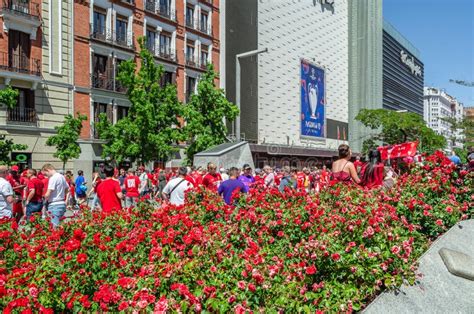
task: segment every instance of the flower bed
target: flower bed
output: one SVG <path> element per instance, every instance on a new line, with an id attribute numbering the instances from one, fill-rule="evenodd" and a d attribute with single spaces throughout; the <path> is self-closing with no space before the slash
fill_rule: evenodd
<path id="1" fill-rule="evenodd" d="M 13 222 L 0 224 L 0 305 L 6 312 L 31 310 L 45 312 L 72 311 L 76 312 L 107 311 L 180 311 L 243 312 L 248 311 L 285 312 L 349 312 L 361 309 L 382 289 L 398 287 L 404 279 L 412 283 L 415 279 L 416 261 L 436 237 L 459 220 L 473 217 L 473 177 L 464 172 L 457 173 L 440 153 L 429 158 L 426 166 L 400 178 L 399 183 L 390 191 L 367 191 L 338 185 L 316 196 L 297 193 L 282 196 L 276 191 L 252 191 L 248 198 L 241 198 L 235 209 L 224 205 L 220 198 L 207 192 L 194 192 L 189 195 L 189 204 L 183 208 L 165 207 L 156 209 L 146 204 L 108 216 L 86 213 L 80 218 L 64 224 L 56 230 L 50 230 L 45 221 L 34 221 L 31 228 L 21 232 Z"/>

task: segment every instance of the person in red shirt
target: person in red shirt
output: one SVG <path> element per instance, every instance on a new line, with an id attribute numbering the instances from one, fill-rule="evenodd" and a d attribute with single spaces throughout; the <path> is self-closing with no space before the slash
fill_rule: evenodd
<path id="1" fill-rule="evenodd" d="M 129 207 L 136 204 L 138 200 L 140 193 L 139 194 L 140 181 L 139 177 L 135 175 L 135 173 L 132 169 L 128 169 L 128 176 L 125 178 L 124 183 L 126 194 L 125 201 L 126 199 L 126 207 Z"/>
<path id="2" fill-rule="evenodd" d="M 380 187 L 383 185 L 384 173 L 384 165 L 381 161 L 381 153 L 376 149 L 372 149 L 374 150 L 369 151 L 369 162 L 365 164 L 362 168 L 361 173 L 361 184 L 367 188 L 371 189 Z"/>
<path id="3" fill-rule="evenodd" d="M 100 183 L 97 188 L 97 194 L 101 204 L 102 212 L 106 214 L 110 214 L 114 211 L 120 210 L 122 209 L 121 202 L 123 196 L 119 181 L 113 177 L 115 173 L 114 168 L 110 166 L 105 166 L 104 171 L 107 178 Z"/>
<path id="4" fill-rule="evenodd" d="M 18 223 L 22 217 L 24 212 L 22 204 L 22 200 L 23 192 L 25 185 L 20 184 L 20 177 L 18 174 L 20 168 L 16 165 L 12 165 L 9 176 L 5 179 L 10 183 L 13 189 L 14 193 L 13 211 L 13 215 Z"/>
<path id="5" fill-rule="evenodd" d="M 202 168 L 198 168 L 200 169 L 194 169 L 191 173 L 192 178 L 193 177 L 195 185 L 193 186 L 197 187 L 201 185 L 203 180 L 203 172 Z"/>
<path id="6" fill-rule="evenodd" d="M 43 205 L 43 200 L 44 186 L 42 181 L 36 177 L 37 172 L 33 169 L 28 169 L 27 174 L 28 182 L 27 187 L 25 207 L 25 213 L 27 222 L 30 221 L 31 215 L 34 213 L 38 213 L 42 211 Z"/>
<path id="7" fill-rule="evenodd" d="M 218 186 L 222 180 L 220 173 L 217 172 L 217 167 L 214 163 L 209 163 L 208 166 L 208 172 L 204 177 L 202 182 L 203 186 L 209 189 L 215 190 L 217 191 Z"/>
<path id="8" fill-rule="evenodd" d="M 254 185 L 260 187 L 264 186 L 265 182 L 264 181 L 264 174 L 260 168 L 256 168 L 254 177 L 255 181 Z"/>

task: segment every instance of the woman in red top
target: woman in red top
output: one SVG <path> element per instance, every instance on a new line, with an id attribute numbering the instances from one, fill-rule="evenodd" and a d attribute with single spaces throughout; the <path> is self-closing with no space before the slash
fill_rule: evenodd
<path id="1" fill-rule="evenodd" d="M 380 187 L 383 185 L 384 173 L 384 165 L 381 161 L 381 157 L 380 152 L 376 149 L 374 149 L 369 152 L 368 158 L 369 156 L 369 162 L 365 164 L 362 168 L 361 173 L 361 185 L 362 185 L 370 189 Z"/>
<path id="2" fill-rule="evenodd" d="M 352 153 L 350 147 L 345 144 L 341 144 L 338 149 L 339 159 L 333 163 L 332 168 L 332 183 L 341 183 L 350 184 L 354 182 L 359 184 L 360 182 L 356 169 L 353 163 L 350 161 Z"/>

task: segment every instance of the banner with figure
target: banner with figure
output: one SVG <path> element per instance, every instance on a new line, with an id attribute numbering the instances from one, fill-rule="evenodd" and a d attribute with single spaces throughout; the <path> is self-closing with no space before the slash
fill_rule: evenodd
<path id="1" fill-rule="evenodd" d="M 416 155 L 417 151 L 418 141 L 414 142 L 408 142 L 400 144 L 391 145 L 378 147 L 377 149 L 380 151 L 382 160 L 386 160 L 407 157 L 412 157 Z"/>
<path id="2" fill-rule="evenodd" d="M 325 70 L 314 65 L 305 60 L 301 60 L 301 136 L 310 137 L 326 137 L 325 104 Z"/>

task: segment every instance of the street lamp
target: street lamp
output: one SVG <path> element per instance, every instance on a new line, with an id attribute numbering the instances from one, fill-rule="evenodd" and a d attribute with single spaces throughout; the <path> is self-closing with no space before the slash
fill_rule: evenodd
<path id="1" fill-rule="evenodd" d="M 239 142 L 241 138 L 240 125 L 240 111 L 241 107 L 240 100 L 241 95 L 240 91 L 241 87 L 241 73 L 240 58 L 244 58 L 249 57 L 263 53 L 268 52 L 268 48 L 264 48 L 262 49 L 254 50 L 239 54 L 236 55 L 236 104 L 239 110 L 239 114 L 236 119 L 236 127 L 235 129 L 237 137 L 237 139 Z"/>

